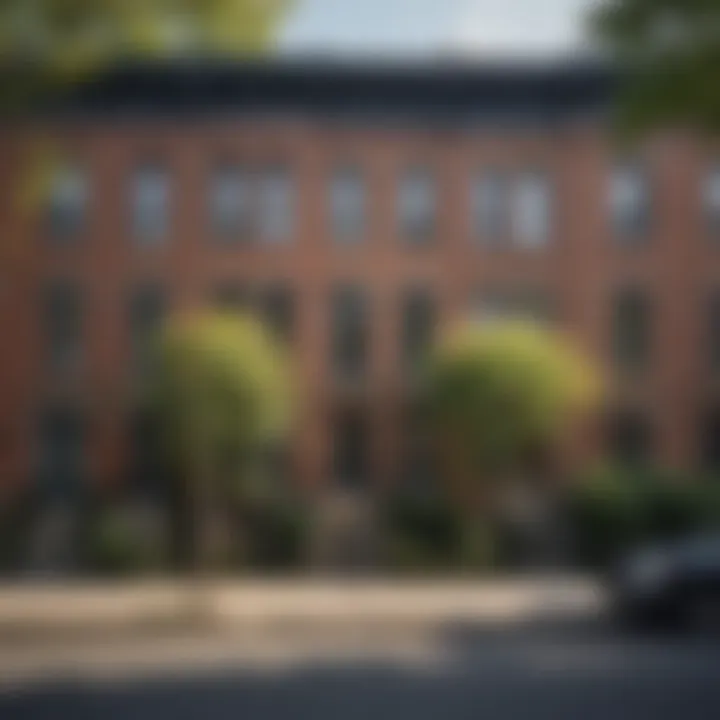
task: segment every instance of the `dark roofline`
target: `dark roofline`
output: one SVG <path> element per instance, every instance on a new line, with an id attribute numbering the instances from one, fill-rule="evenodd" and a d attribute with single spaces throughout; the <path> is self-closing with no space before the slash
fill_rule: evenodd
<path id="1" fill-rule="evenodd" d="M 612 94 L 613 78 L 607 68 L 593 61 L 539 63 L 473 63 L 459 62 L 363 64 L 311 61 L 246 62 L 181 60 L 127 65 L 110 70 L 70 92 L 52 106 L 51 111 L 62 116 L 124 117 L 169 116 L 177 118 L 231 113 L 318 116 L 350 119 L 375 117 L 481 121 L 485 119 L 541 118 L 555 120 L 605 109 Z"/>

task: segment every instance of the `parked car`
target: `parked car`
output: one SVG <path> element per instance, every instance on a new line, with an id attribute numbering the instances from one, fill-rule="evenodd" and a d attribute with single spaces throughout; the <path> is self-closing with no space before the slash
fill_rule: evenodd
<path id="1" fill-rule="evenodd" d="M 693 537 L 672 543 L 648 547 L 635 551 L 621 561 L 611 574 L 611 595 L 616 616 L 624 622 L 634 626 L 675 628 L 702 627 L 720 629 L 720 534 Z"/>

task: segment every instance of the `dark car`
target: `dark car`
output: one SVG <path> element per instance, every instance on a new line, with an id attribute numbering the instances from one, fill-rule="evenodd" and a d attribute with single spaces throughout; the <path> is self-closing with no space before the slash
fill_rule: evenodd
<path id="1" fill-rule="evenodd" d="M 613 571 L 611 581 L 611 592 L 615 611 L 621 620 L 634 626 L 678 628 L 698 626 L 720 628 L 720 533 L 695 537 L 667 544 L 643 548 L 629 555 Z"/>

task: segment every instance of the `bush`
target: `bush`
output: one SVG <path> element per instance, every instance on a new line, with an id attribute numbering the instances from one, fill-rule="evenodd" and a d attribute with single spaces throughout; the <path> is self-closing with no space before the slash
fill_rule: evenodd
<path id="1" fill-rule="evenodd" d="M 162 568 L 166 559 L 162 543 L 156 534 L 139 531 L 138 524 L 133 517 L 131 508 L 110 508 L 99 511 L 88 530 L 88 562 L 91 570 L 100 574 L 119 575 L 128 575 L 144 573 Z"/>
<path id="2" fill-rule="evenodd" d="M 594 472 L 576 484 L 570 495 L 568 509 L 574 541 L 575 558 L 580 564 L 595 567 L 607 565 L 636 544 L 647 542 L 661 542 L 683 536 L 717 523 L 720 519 L 720 492 L 715 485 L 702 480 L 655 470 L 606 468 Z"/>
<path id="3" fill-rule="evenodd" d="M 247 561 L 250 567 L 262 570 L 285 570 L 299 567 L 304 559 L 309 524 L 307 513 L 298 502 L 274 499 L 255 504 L 247 515 L 249 522 L 248 532 L 249 554 Z"/>
<path id="4" fill-rule="evenodd" d="M 417 570 L 446 568 L 452 566 L 456 563 L 461 542 L 461 527 L 457 515 L 443 498 L 416 495 L 409 493 L 401 493 L 390 499 L 384 512 L 384 521 L 387 544 L 387 560 L 392 568 Z"/>
<path id="5" fill-rule="evenodd" d="M 0 573 L 6 574 L 12 574 L 22 569 L 29 542 L 31 529 L 38 510 L 38 499 L 32 491 L 25 491 L 6 501 L 4 505 L 0 507 Z"/>
<path id="6" fill-rule="evenodd" d="M 640 498 L 624 472 L 607 467 L 583 479 L 574 487 L 569 499 L 569 515 L 576 559 L 583 565 L 601 566 L 610 562 L 626 548 L 641 538 L 643 533 Z"/>

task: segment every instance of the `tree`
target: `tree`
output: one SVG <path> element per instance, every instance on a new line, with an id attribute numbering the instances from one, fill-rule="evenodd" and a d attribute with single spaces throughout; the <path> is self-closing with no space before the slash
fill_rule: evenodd
<path id="1" fill-rule="evenodd" d="M 0 67 L 16 91 L 21 91 L 29 78 L 39 81 L 67 81 L 97 70 L 110 63 L 141 58 L 174 57 L 179 55 L 234 56 L 260 53 L 268 48 L 279 20 L 290 6 L 290 0 L 33 0 L 0 0 Z"/>
<path id="2" fill-rule="evenodd" d="M 550 331 L 534 325 L 514 321 L 487 325 L 466 325 L 447 338 L 434 353 L 428 373 L 428 398 L 431 421 L 443 457 L 451 494 L 464 512 L 469 523 L 475 526 L 477 517 L 488 512 L 497 481 L 506 473 L 522 467 L 529 451 L 552 445 L 573 413 L 589 405 L 597 395 L 597 382 L 589 365 L 565 342 Z"/>
<path id="3" fill-rule="evenodd" d="M 284 356 L 266 329 L 252 317 L 233 314 L 204 314 L 200 313 L 177 318 L 169 323 L 160 340 L 158 376 L 152 396 L 158 411 L 167 454 L 175 473 L 183 483 L 195 514 L 196 542 L 192 552 L 196 569 L 209 569 L 218 550 L 212 534 L 219 512 L 238 491 L 238 484 L 245 479 L 258 450 L 280 439 L 287 428 L 290 408 L 290 383 Z"/>
<path id="4" fill-rule="evenodd" d="M 716 77 L 716 69 L 720 60 L 720 3 L 716 0 L 606 0 L 593 15 L 591 25 L 595 35 L 612 59 L 620 75 L 618 121 L 622 130 L 635 133 L 661 127 L 687 128 L 712 133 L 720 131 L 720 90 Z"/>

